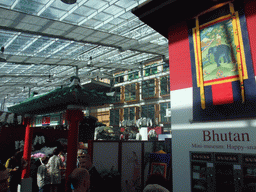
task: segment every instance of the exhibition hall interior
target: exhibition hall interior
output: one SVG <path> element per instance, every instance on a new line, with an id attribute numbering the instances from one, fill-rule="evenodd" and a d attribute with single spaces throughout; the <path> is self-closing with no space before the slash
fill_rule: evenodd
<path id="1" fill-rule="evenodd" d="M 93 192 L 100 190 L 100 186 L 116 192 L 145 192 L 153 190 L 175 192 L 249 192 L 256 191 L 256 133 L 256 98 L 256 27 L 256 0 L 161 0 L 0 0 L 0 153 L 0 185 L 4 186 L 5 192 L 21 192 L 54 191 L 76 192 L 80 190 Z M 84 171 L 83 177 L 75 178 L 78 171 Z"/>

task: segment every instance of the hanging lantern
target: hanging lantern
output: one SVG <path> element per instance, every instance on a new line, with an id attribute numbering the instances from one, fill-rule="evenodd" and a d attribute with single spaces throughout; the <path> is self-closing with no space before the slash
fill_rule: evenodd
<path id="1" fill-rule="evenodd" d="M 61 0 L 62 2 L 68 4 L 72 4 L 76 3 L 76 0 Z"/>

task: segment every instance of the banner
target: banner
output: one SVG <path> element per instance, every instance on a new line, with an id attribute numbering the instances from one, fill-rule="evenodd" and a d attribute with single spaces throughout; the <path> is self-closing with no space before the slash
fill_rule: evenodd
<path id="1" fill-rule="evenodd" d="M 256 92 L 255 77 L 252 62 L 246 24 L 246 20 L 242 8 L 237 4 L 230 3 L 203 15 L 197 17 L 189 23 L 189 40 L 190 44 L 193 84 L 193 121 L 201 121 L 250 117 L 255 117 L 256 113 L 255 107 L 254 109 Z"/>

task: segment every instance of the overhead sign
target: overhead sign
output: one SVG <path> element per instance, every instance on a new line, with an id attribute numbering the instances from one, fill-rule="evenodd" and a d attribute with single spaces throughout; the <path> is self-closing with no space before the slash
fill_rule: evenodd
<path id="1" fill-rule="evenodd" d="M 45 126 L 50 125 L 50 116 L 44 116 L 46 117 L 42 117 L 42 125 Z"/>
<path id="2" fill-rule="evenodd" d="M 38 127 L 43 126 L 47 126 L 60 125 L 60 115 L 56 115 L 52 116 L 40 116 L 36 117 L 35 122 L 35 126 Z"/>

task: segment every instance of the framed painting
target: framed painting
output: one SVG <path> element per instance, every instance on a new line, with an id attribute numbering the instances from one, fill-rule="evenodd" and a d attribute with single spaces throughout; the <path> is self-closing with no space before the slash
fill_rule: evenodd
<path id="1" fill-rule="evenodd" d="M 198 28 L 193 28 L 194 48 L 196 50 L 200 47 L 201 49 L 203 80 L 204 86 L 216 84 L 220 84 L 225 82 L 238 81 L 239 79 L 238 60 L 239 58 L 239 62 L 242 66 L 241 70 L 242 70 L 243 79 L 248 79 L 247 69 L 246 64 L 244 50 L 243 42 L 241 38 L 242 34 L 239 19 L 237 11 L 235 14 L 235 22 L 231 15 L 223 16 L 205 24 L 201 25 L 199 29 L 200 37 L 200 41 L 199 43 L 196 36 Z M 195 50 L 197 84 L 198 88 L 200 85 L 200 75 L 199 52 Z M 238 58 L 236 53 L 236 47 L 234 35 L 234 25 L 238 26 L 237 27 L 239 41 L 240 57 Z"/>
<path id="2" fill-rule="evenodd" d="M 167 164 L 165 163 L 156 162 L 152 162 L 151 165 L 151 170 L 150 174 L 152 175 L 153 174 L 159 174 L 163 176 L 165 177 L 163 178 L 166 178 L 167 172 Z"/>
<path id="3" fill-rule="evenodd" d="M 129 141 L 127 142 L 122 142 L 121 145 L 122 149 L 121 164 L 121 181 L 122 191 L 128 191 L 130 192 L 141 191 L 142 183 L 142 142 L 135 142 Z"/>
<path id="4" fill-rule="evenodd" d="M 228 2 L 196 17 L 188 22 L 191 63 L 193 83 L 193 121 L 197 122 L 214 120 L 246 118 L 256 116 L 255 102 L 256 91 L 255 78 L 251 55 L 245 16 L 241 2 L 234 3 Z"/>

